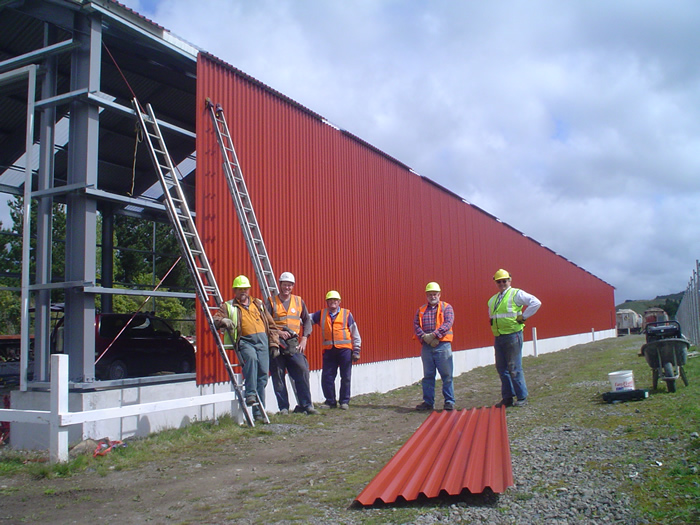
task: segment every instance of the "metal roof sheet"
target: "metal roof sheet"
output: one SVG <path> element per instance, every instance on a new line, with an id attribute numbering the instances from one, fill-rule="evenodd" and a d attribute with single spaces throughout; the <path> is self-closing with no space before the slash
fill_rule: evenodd
<path id="1" fill-rule="evenodd" d="M 513 484 L 511 460 L 505 414 L 505 407 L 481 407 L 468 410 L 433 412 L 406 443 L 356 498 L 357 503 L 366 506 L 382 503 L 392 503 L 398 500 L 411 501 L 421 497 L 433 498 L 443 495 L 455 496 L 467 491 L 472 494 L 483 493 L 488 487 L 495 493 L 500 493 Z"/>

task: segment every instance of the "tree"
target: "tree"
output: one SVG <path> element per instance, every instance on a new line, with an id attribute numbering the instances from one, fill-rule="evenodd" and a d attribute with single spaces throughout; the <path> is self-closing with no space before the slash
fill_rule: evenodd
<path id="1" fill-rule="evenodd" d="M 2 242 L 3 255 L 0 259 L 0 286 L 11 287 L 19 287 L 21 283 L 23 236 L 23 197 L 15 195 L 9 203 L 10 217 L 13 223 L 7 228 L 0 224 L 0 242 Z M 52 247 L 51 251 L 52 263 L 51 281 L 63 281 L 65 273 L 65 242 L 66 220 L 65 205 L 54 202 L 52 212 Z M 2 290 L 2 297 L 0 301 L 0 332 L 6 334 L 15 334 L 19 332 L 21 309 L 21 292 Z M 31 223 L 30 242 L 30 276 L 34 276 L 36 271 L 36 243 L 37 203 L 33 200 L 30 212 Z M 62 302 L 64 290 L 52 290 L 51 297 L 53 302 Z"/>
<path id="2" fill-rule="evenodd" d="M 179 246 L 169 224 L 157 223 L 125 216 L 115 216 L 115 236 L 114 275 L 115 287 L 136 285 L 143 289 L 152 289 L 169 270 L 180 254 Z M 9 204 L 12 223 L 7 229 L 0 222 L 0 244 L 4 252 L 0 260 L 0 287 L 19 287 L 21 277 L 23 234 L 23 198 L 16 195 Z M 65 260 L 66 206 L 54 202 L 52 214 L 52 282 L 65 281 Z M 194 317 L 195 301 L 190 299 L 159 298 L 149 300 L 144 309 L 157 311 L 159 315 L 168 319 L 186 319 Z M 20 292 L 4 290 L 0 296 L 0 333 L 17 333 L 20 325 Z M 192 283 L 184 261 L 180 261 L 162 284 L 161 289 L 192 290 Z M 34 277 L 36 269 L 36 232 L 37 204 L 33 201 L 31 209 L 30 275 Z M 137 310 L 143 299 L 133 299 L 129 296 L 115 296 L 114 311 L 125 313 Z M 64 290 L 58 289 L 51 292 L 51 302 L 64 302 Z M 193 323 L 186 323 L 179 328 L 184 333 L 192 333 L 194 329 Z M 97 237 L 101 239 L 102 216 L 97 217 Z M 99 280 L 101 266 L 98 261 L 96 273 Z M 97 247 L 97 257 L 100 262 L 101 247 Z M 99 295 L 95 300 L 98 309 L 100 305 Z"/>
<path id="3" fill-rule="evenodd" d="M 148 298 L 148 296 L 122 295 L 114 296 L 113 309 L 115 313 L 132 313 L 136 311 L 153 311 L 159 316 L 171 321 L 175 329 L 179 330 L 186 335 L 192 335 L 195 331 L 195 327 L 193 322 L 182 321 L 188 319 L 194 319 L 194 312 L 189 310 L 176 298 L 168 297 Z M 149 285 L 152 278 L 152 273 L 144 273 L 135 277 L 135 284 Z M 168 290 L 161 287 L 162 292 Z"/>
<path id="4" fill-rule="evenodd" d="M 0 334 L 18 334 L 20 329 L 21 303 L 19 293 L 13 292 L 6 290 L 0 290 Z"/>
<path id="5" fill-rule="evenodd" d="M 150 283 L 142 283 L 151 286 L 158 282 L 168 271 L 180 255 L 180 250 L 177 240 L 169 224 L 151 222 L 124 216 L 116 216 L 114 226 L 115 234 L 116 258 L 119 262 L 119 270 L 115 269 L 115 281 L 125 283 L 135 283 L 136 276 L 148 273 L 157 277 Z M 187 269 L 184 261 L 180 261 L 162 285 L 177 289 L 188 289 L 192 287 Z"/>
<path id="6" fill-rule="evenodd" d="M 12 225 L 8 228 L 1 228 L 0 233 L 4 234 L 5 249 L 7 256 L 0 264 L 0 270 L 3 274 L 3 279 L 7 280 L 6 274 L 10 274 L 10 281 L 14 277 L 18 283 L 21 272 L 23 236 L 23 197 L 15 195 L 9 203 Z M 66 223 L 66 208 L 64 204 L 54 203 L 52 210 L 52 281 L 64 281 L 65 269 L 65 245 Z M 30 237 L 31 241 L 30 250 L 30 275 L 34 275 L 36 266 L 36 243 L 37 203 L 33 200 L 30 212 L 31 228 Z"/>
<path id="7" fill-rule="evenodd" d="M 680 301 L 668 298 L 667 298 L 663 304 L 659 304 L 655 306 L 664 310 L 668 314 L 670 319 L 674 319 L 676 315 L 678 309 L 680 305 Z"/>

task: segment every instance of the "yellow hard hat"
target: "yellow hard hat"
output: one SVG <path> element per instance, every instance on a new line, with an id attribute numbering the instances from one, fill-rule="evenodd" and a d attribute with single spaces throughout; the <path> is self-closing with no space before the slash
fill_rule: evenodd
<path id="1" fill-rule="evenodd" d="M 511 279 L 510 275 L 507 271 L 503 269 L 500 269 L 494 274 L 493 279 L 495 281 L 503 279 Z"/>
<path id="2" fill-rule="evenodd" d="M 234 280 L 232 284 L 232 288 L 250 288 L 251 286 L 250 282 L 247 277 L 243 275 L 238 275 Z"/>
<path id="3" fill-rule="evenodd" d="M 334 290 L 329 290 L 331 291 L 328 291 L 325 298 L 326 300 L 333 299 L 341 300 L 340 293 Z"/>
<path id="4" fill-rule="evenodd" d="M 441 292 L 440 285 L 436 282 L 430 282 L 426 285 L 425 292 Z"/>

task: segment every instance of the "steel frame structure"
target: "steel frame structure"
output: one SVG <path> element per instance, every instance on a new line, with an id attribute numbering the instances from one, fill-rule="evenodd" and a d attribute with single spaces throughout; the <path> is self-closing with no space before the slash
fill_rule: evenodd
<path id="1" fill-rule="evenodd" d="M 102 189 L 98 183 L 101 168 L 100 151 L 100 121 L 103 110 L 135 121 L 135 111 L 102 90 L 104 31 L 114 25 L 111 12 L 105 6 L 108 2 L 85 2 L 83 7 L 76 7 L 75 3 L 47 1 L 37 5 L 14 7 L 0 4 L 0 11 L 28 18 L 35 17 L 43 26 L 42 46 L 0 61 L 0 98 L 10 85 L 13 91 L 8 97 L 16 99 L 17 83 L 27 83 L 25 139 L 22 161 L 24 165 L 24 180 L 17 186 L 0 182 L 0 191 L 23 196 L 23 235 L 22 240 L 20 390 L 48 388 L 50 377 L 51 290 L 65 290 L 65 311 L 64 346 L 70 358 L 69 376 L 73 390 L 95 389 L 95 295 L 101 295 L 103 311 L 111 311 L 112 295 L 131 295 L 194 298 L 192 293 L 113 289 L 113 229 L 115 212 L 166 221 L 164 206 L 156 202 Z M 66 204 L 66 256 L 64 281 L 52 282 L 52 211 L 54 200 Z M 66 153 L 66 180 L 60 184 L 55 180 L 56 144 L 57 107 L 69 117 Z M 30 303 L 35 306 L 33 379 L 29 381 Z M 122 30 L 134 32 L 142 39 L 158 38 L 143 29 L 137 20 L 120 19 Z M 164 121 L 161 127 L 194 143 L 195 133 L 179 125 Z M 71 61 L 67 89 L 58 90 L 59 60 Z M 102 236 L 101 283 L 97 277 L 98 249 L 97 230 L 98 208 L 102 214 Z M 31 275 L 32 202 L 36 202 L 36 243 L 34 252 L 35 272 Z M 176 55 L 195 65 L 197 55 L 190 49 L 170 46 Z"/>

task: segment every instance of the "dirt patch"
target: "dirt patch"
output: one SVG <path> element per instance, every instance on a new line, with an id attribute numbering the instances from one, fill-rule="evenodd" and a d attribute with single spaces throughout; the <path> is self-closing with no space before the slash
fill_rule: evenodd
<path id="1" fill-rule="evenodd" d="M 0 478 L 0 523 L 146 523 L 409 523 L 442 503 L 436 502 L 371 509 L 350 508 L 354 499 L 424 421 L 427 415 L 413 410 L 421 400 L 420 385 L 413 385 L 383 395 L 375 394 L 352 398 L 350 410 L 326 410 L 316 417 L 297 414 L 271 417 L 271 425 L 241 429 L 237 439 L 221 439 L 206 446 L 186 445 L 166 455 L 155 451 L 153 459 L 147 459 L 135 469 L 102 471 L 92 468 L 71 477 L 35 480 L 24 475 Z M 490 406 L 499 400 L 501 388 L 493 366 L 474 370 L 455 379 L 456 409 Z M 538 406 L 538 392 L 545 396 L 557 371 L 526 359 L 525 368 L 531 391 L 531 405 Z M 513 422 L 509 411 L 508 422 L 511 437 L 520 424 L 527 425 L 527 417 L 515 416 Z M 442 396 L 438 394 L 437 406 L 442 406 Z M 572 359 L 563 366 L 576 366 Z"/>

